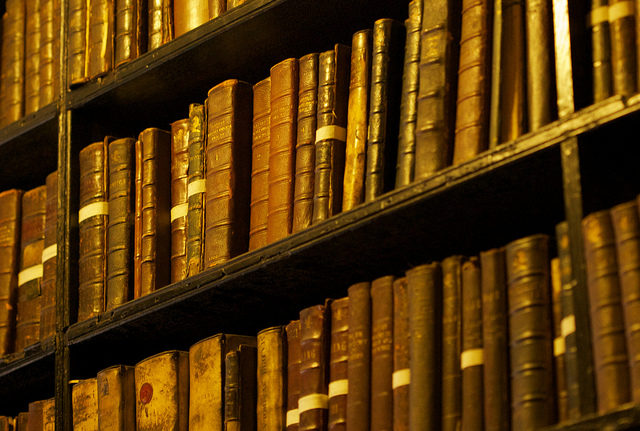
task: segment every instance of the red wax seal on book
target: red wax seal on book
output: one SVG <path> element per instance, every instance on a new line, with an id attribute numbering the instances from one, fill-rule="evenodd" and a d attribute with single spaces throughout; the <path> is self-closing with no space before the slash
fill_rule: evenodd
<path id="1" fill-rule="evenodd" d="M 153 394 L 153 389 L 150 383 L 144 383 L 141 388 L 140 391 L 140 400 L 143 404 L 147 404 L 151 401 Z"/>

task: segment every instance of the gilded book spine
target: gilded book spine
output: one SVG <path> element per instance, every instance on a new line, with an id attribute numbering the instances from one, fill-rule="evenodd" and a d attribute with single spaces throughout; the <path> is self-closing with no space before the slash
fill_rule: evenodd
<path id="1" fill-rule="evenodd" d="M 188 276 L 192 276 L 202 271 L 203 248 L 204 240 L 205 174 L 204 157 L 206 129 L 206 120 L 204 106 L 200 104 L 190 104 L 189 109 L 189 131 L 188 135 L 189 147 L 188 180 L 187 247 L 187 256 Z"/>
<path id="2" fill-rule="evenodd" d="M 39 94 L 39 103 L 40 107 L 46 106 L 54 101 L 58 93 L 59 58 L 60 8 L 60 0 L 41 0 L 40 3 L 40 60 L 39 79 L 40 83 Z"/>
<path id="3" fill-rule="evenodd" d="M 135 417 L 136 400 L 135 381 L 135 367 L 120 365 L 116 365 L 100 371 L 97 375 L 97 387 L 98 431 L 135 431 L 136 420 Z"/>
<path id="4" fill-rule="evenodd" d="M 613 94 L 613 89 L 611 55 L 611 39 L 609 17 L 608 0 L 592 0 L 590 18 L 592 46 L 593 86 L 594 102 L 598 102 L 607 98 Z"/>
<path id="5" fill-rule="evenodd" d="M 25 41 L 25 63 L 24 80 L 25 86 L 24 90 L 25 110 L 25 115 L 35 112 L 39 109 L 40 105 L 39 99 L 40 87 L 40 34 L 41 30 L 40 9 L 41 0 L 26 0 L 26 18 Z"/>
<path id="6" fill-rule="evenodd" d="M 613 87 L 614 93 L 626 96 L 633 95 L 636 91 L 636 47 L 635 43 L 636 29 L 634 2 L 627 0 L 609 0 L 609 20 L 611 40 L 611 59 L 613 78 Z"/>
<path id="7" fill-rule="evenodd" d="M 82 84 L 88 80 L 87 59 L 88 37 L 87 39 L 88 9 L 88 0 L 69 0 L 69 19 L 68 42 L 68 67 L 69 81 L 70 85 Z"/>
<path id="8" fill-rule="evenodd" d="M 3 127 L 20 119 L 24 114 L 25 44 L 25 0 L 7 0 L 6 5 L 6 11 L 3 18 L 2 61 L 2 81 L 1 85 L 2 109 L 1 115 Z"/>
<path id="9" fill-rule="evenodd" d="M 15 313 L 17 298 L 18 271 L 19 265 L 21 208 L 22 196 L 22 191 L 13 189 L 0 193 L 0 256 L 3 256 L 0 260 L 0 357 L 14 351 L 15 331 Z"/>
<path id="10" fill-rule="evenodd" d="M 57 178 L 57 172 L 53 172 L 46 177 L 46 206 L 44 240 L 44 248 L 42 254 L 43 275 L 42 278 L 42 299 L 40 325 L 40 339 L 43 340 L 55 334 L 56 322 L 55 308 L 56 300 L 57 236 L 57 199 L 58 195 Z"/>
<path id="11" fill-rule="evenodd" d="M 371 413 L 370 417 L 371 431 L 387 431 L 393 429 L 393 396 L 392 385 L 393 363 L 393 276 L 385 276 L 374 280 L 371 284 L 371 399 Z"/>
<path id="12" fill-rule="evenodd" d="M 94 431 L 98 430 L 98 397 L 97 378 L 81 380 L 73 386 L 72 391 L 73 431 Z"/>
<path id="13" fill-rule="evenodd" d="M 331 302 L 331 327 L 329 383 L 328 391 L 329 399 L 328 431 L 342 431 L 346 430 L 348 382 L 348 364 L 349 354 L 348 347 L 349 325 L 349 298 L 345 297 Z"/>
<path id="14" fill-rule="evenodd" d="M 141 273 L 142 251 L 142 239 L 141 235 L 142 231 L 142 149 L 142 142 L 138 139 L 135 144 L 135 196 L 134 205 L 135 209 L 134 214 L 134 292 L 134 298 L 139 298 L 141 295 Z"/>
<path id="15" fill-rule="evenodd" d="M 299 422 L 298 401 L 300 393 L 300 365 L 301 361 L 300 340 L 300 321 L 296 320 L 290 322 L 286 327 L 287 349 L 287 401 L 286 424 L 286 431 L 297 431 L 299 427 Z"/>
<path id="16" fill-rule="evenodd" d="M 209 0 L 174 0 L 173 5 L 174 29 L 175 37 L 178 37 L 187 32 L 203 24 L 209 20 Z"/>
<path id="17" fill-rule="evenodd" d="M 369 282 L 362 282 L 353 285 L 348 289 L 349 297 L 349 336 L 348 349 L 349 355 L 347 375 L 351 384 L 347 397 L 347 430 L 368 430 L 370 426 L 371 359 L 371 295 Z"/>
<path id="18" fill-rule="evenodd" d="M 174 38 L 173 11 L 173 2 L 169 0 L 148 0 L 148 51 L 155 49 L 168 42 Z"/>
<path id="19" fill-rule="evenodd" d="M 553 348 L 555 371 L 555 382 L 557 402 L 558 417 L 558 421 L 561 422 L 568 420 L 568 397 L 566 381 L 566 376 L 565 345 L 561 330 L 562 320 L 562 288 L 560 262 L 560 258 L 555 258 L 551 260 L 551 277 L 553 321 Z"/>
<path id="20" fill-rule="evenodd" d="M 393 399 L 393 431 L 408 431 L 409 427 L 409 389 L 410 375 L 409 330 L 409 325 L 407 287 L 407 279 L 404 277 L 394 281 L 393 290 L 393 301 L 394 305 L 393 316 L 393 361 L 394 371 L 392 377 Z"/>
<path id="21" fill-rule="evenodd" d="M 282 431 L 286 426 L 285 410 L 286 384 L 286 337 L 284 327 L 279 326 L 261 330 L 257 336 L 257 429 L 263 431 Z"/>
<path id="22" fill-rule="evenodd" d="M 146 51 L 147 43 L 147 0 L 116 0 L 114 50 L 114 67 L 117 67 L 138 57 Z"/>
<path id="23" fill-rule="evenodd" d="M 114 35 L 114 17 L 115 7 L 114 0 L 89 0 L 88 37 L 87 71 L 89 79 L 104 75 L 113 68 Z"/>
<path id="24" fill-rule="evenodd" d="M 462 321 L 461 310 L 462 256 L 452 256 L 442 261 L 443 282 L 442 299 L 442 431 L 455 431 L 460 429 L 462 409 L 462 374 L 460 366 Z"/>
<path id="25" fill-rule="evenodd" d="M 188 165 L 189 161 L 188 146 L 188 136 L 189 118 L 172 123 L 171 128 L 171 258 L 171 283 L 183 280 L 187 275 L 187 259 L 186 252 L 188 200 Z"/>

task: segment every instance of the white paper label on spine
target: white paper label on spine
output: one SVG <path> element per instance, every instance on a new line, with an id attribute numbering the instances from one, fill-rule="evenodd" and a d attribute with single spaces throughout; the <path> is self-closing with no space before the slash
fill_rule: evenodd
<path id="1" fill-rule="evenodd" d="M 177 219 L 182 217 L 186 217 L 187 215 L 188 207 L 188 203 L 184 203 L 175 206 L 171 208 L 171 223 Z"/>
<path id="2" fill-rule="evenodd" d="M 609 17 L 609 21 L 612 22 L 627 17 L 633 17 L 635 13 L 635 9 L 633 1 L 629 0 L 620 2 L 613 4 L 608 7 Z"/>
<path id="3" fill-rule="evenodd" d="M 348 395 L 348 379 L 343 379 L 341 380 L 337 380 L 329 383 L 328 390 L 328 397 L 331 398 L 337 396 L 344 395 Z"/>
<path id="4" fill-rule="evenodd" d="M 609 21 L 609 6 L 601 6 L 594 9 L 590 12 L 589 19 L 589 25 L 592 27 Z"/>
<path id="5" fill-rule="evenodd" d="M 57 256 L 57 244 L 54 244 L 44 249 L 42 253 L 42 261 L 43 263 Z"/>
<path id="6" fill-rule="evenodd" d="M 206 189 L 206 180 L 202 179 L 198 180 L 196 180 L 188 184 L 187 196 L 188 198 L 194 195 L 202 193 L 205 193 Z"/>
<path id="7" fill-rule="evenodd" d="M 96 202 L 92 203 L 80 208 L 79 212 L 79 216 L 78 223 L 80 223 L 92 217 L 102 215 L 108 215 L 108 202 L 104 201 L 99 201 L 101 202 Z"/>
<path id="8" fill-rule="evenodd" d="M 554 339 L 553 348 L 554 355 L 555 357 L 563 355 L 565 352 L 565 338 L 561 336 Z"/>
<path id="9" fill-rule="evenodd" d="M 566 317 L 561 320 L 561 333 L 562 337 L 566 337 L 576 331 L 575 318 L 574 314 Z"/>
<path id="10" fill-rule="evenodd" d="M 298 410 L 299 414 L 310 410 L 319 409 L 328 409 L 328 396 L 325 394 L 312 394 L 299 398 L 298 403 Z"/>
<path id="11" fill-rule="evenodd" d="M 341 141 L 346 141 L 346 129 L 342 127 L 333 125 L 331 126 L 326 126 L 316 129 L 316 143 L 324 140 L 333 139 Z"/>
<path id="12" fill-rule="evenodd" d="M 286 416 L 286 427 L 288 427 L 292 425 L 295 425 L 299 423 L 299 413 L 298 409 L 295 409 L 287 411 Z"/>
<path id="13" fill-rule="evenodd" d="M 392 389 L 396 389 L 400 387 L 405 386 L 410 384 L 410 368 L 398 370 L 392 373 Z"/>
<path id="14" fill-rule="evenodd" d="M 472 349 L 462 352 L 461 357 L 461 368 L 462 370 L 469 367 L 481 365 L 483 364 L 483 348 L 477 349 Z"/>
<path id="15" fill-rule="evenodd" d="M 43 272 L 43 264 L 38 264 L 25 269 L 18 274 L 18 287 L 30 281 L 35 279 L 42 278 Z"/>

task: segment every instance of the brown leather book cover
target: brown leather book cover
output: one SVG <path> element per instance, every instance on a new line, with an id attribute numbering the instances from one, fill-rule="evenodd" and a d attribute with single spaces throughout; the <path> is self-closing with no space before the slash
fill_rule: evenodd
<path id="1" fill-rule="evenodd" d="M 270 71 L 271 81 L 271 92 L 269 164 L 268 183 L 269 181 L 267 242 L 271 243 L 290 235 L 292 226 L 292 210 L 294 194 L 295 151 L 296 141 L 298 99 L 298 60 L 294 58 L 289 58 L 273 66 Z"/>
<path id="2" fill-rule="evenodd" d="M 348 360 L 349 356 L 348 347 L 349 342 L 348 338 L 349 334 L 349 298 L 345 297 L 331 302 L 331 326 L 330 349 L 329 384 L 328 390 L 329 404 L 328 431 L 342 431 L 346 430 L 348 383 Z"/>
<path id="3" fill-rule="evenodd" d="M 109 138 L 105 140 L 91 144 L 80 151 L 80 181 L 79 214 L 78 218 L 79 228 L 79 262 L 78 321 L 82 321 L 96 316 L 104 310 L 107 254 L 108 196 L 108 158 L 107 149 Z"/>
<path id="4" fill-rule="evenodd" d="M 373 31 L 371 86 L 369 113 L 365 181 L 365 201 L 370 202 L 383 193 L 393 189 L 397 154 L 397 147 L 386 144 L 398 136 L 398 123 L 401 88 L 402 62 L 402 48 L 405 42 L 405 32 L 403 26 L 400 22 L 386 18 L 375 21 Z"/>
<path id="5" fill-rule="evenodd" d="M 611 59 L 611 40 L 608 7 L 609 0 L 592 0 L 590 18 L 592 53 L 593 81 L 593 90 L 594 102 L 598 102 L 607 98 L 613 94 L 612 68 Z"/>
<path id="6" fill-rule="evenodd" d="M 115 7 L 114 0 L 89 0 L 88 37 L 87 72 L 90 79 L 104 75 L 113 68 L 114 56 L 113 58 L 114 44 L 114 17 Z"/>
<path id="7" fill-rule="evenodd" d="M 26 8 L 25 49 L 25 75 L 24 80 L 25 86 L 24 90 L 25 104 L 25 115 L 35 112 L 40 108 L 39 96 L 40 92 L 40 42 L 41 44 L 40 31 L 41 24 L 40 15 L 40 6 L 41 0 L 25 0 Z"/>
<path id="8" fill-rule="evenodd" d="M 219 16 L 225 12 L 227 7 L 227 0 L 209 0 L 208 3 L 209 19 L 213 19 Z"/>
<path id="9" fill-rule="evenodd" d="M 286 426 L 286 386 L 287 382 L 286 363 L 286 334 L 283 326 L 277 326 L 261 330 L 257 335 L 257 429 L 265 431 L 282 431 Z"/>
<path id="10" fill-rule="evenodd" d="M 465 0 L 462 7 L 464 11 L 462 15 L 460 46 L 460 58 L 458 76 L 458 85 L 455 138 L 453 158 L 453 164 L 459 164 L 472 158 L 487 149 L 488 133 L 491 52 L 490 42 L 493 0 Z"/>
<path id="11" fill-rule="evenodd" d="M 173 5 L 174 32 L 176 38 L 187 32 L 205 23 L 210 19 L 209 4 L 209 0 L 174 0 Z"/>
<path id="12" fill-rule="evenodd" d="M 42 431 L 44 428 L 44 409 L 43 409 L 45 401 L 44 400 L 29 402 L 28 413 L 28 420 L 27 431 Z"/>
<path id="13" fill-rule="evenodd" d="M 462 381 L 462 416 L 461 427 L 462 431 L 484 430 L 483 405 L 484 400 L 483 387 L 484 360 L 482 321 L 482 293 L 480 267 L 478 257 L 471 257 L 462 265 L 462 286 L 461 290 L 462 318 L 462 352 L 460 358 Z"/>
<path id="14" fill-rule="evenodd" d="M 327 51 L 319 55 L 318 103 L 317 108 L 317 126 L 315 138 L 315 167 L 313 209 L 312 223 L 317 223 L 341 212 L 344 167 L 348 94 L 350 54 L 350 48 L 344 45 L 336 44 L 333 50 Z"/>
<path id="15" fill-rule="evenodd" d="M 17 296 L 18 271 L 20 258 L 20 235 L 22 191 L 13 189 L 0 193 L 0 324 L 0 357 L 14 351 L 15 335 L 15 315 Z"/>
<path id="16" fill-rule="evenodd" d="M 349 336 L 348 349 L 349 355 L 348 366 L 349 390 L 347 396 L 347 430 L 368 430 L 370 426 L 371 364 L 371 287 L 369 282 L 359 282 L 348 288 L 349 298 Z"/>
<path id="17" fill-rule="evenodd" d="M 300 396 L 298 401 L 299 423 L 299 431 L 323 430 L 327 428 L 328 416 L 328 371 L 327 367 L 329 350 L 329 327 L 328 304 L 314 306 L 303 309 L 300 313 L 300 344 L 301 352 L 300 375 Z"/>
<path id="18" fill-rule="evenodd" d="M 135 189 L 134 212 L 134 266 L 133 270 L 134 274 L 134 298 L 141 297 L 141 273 L 142 251 L 142 239 L 141 235 L 142 229 L 142 162 L 142 142 L 138 139 L 135 144 Z"/>
<path id="19" fill-rule="evenodd" d="M 297 232 L 311 225 L 313 210 L 314 178 L 315 162 L 315 142 L 317 118 L 318 86 L 318 53 L 311 53 L 299 58 L 299 72 L 297 128 L 294 198 L 293 211 L 292 232 Z"/>
<path id="20" fill-rule="evenodd" d="M 55 431 L 55 423 L 56 415 L 55 402 L 55 398 L 51 398 L 43 401 L 43 431 Z"/>
<path id="21" fill-rule="evenodd" d="M 147 50 L 147 23 L 148 19 L 147 8 L 147 0 L 116 0 L 114 48 L 114 67 L 117 67 L 138 57 Z"/>
<path id="22" fill-rule="evenodd" d="M 189 119 L 187 118 L 171 123 L 171 259 L 171 283 L 182 280 L 187 277 L 187 257 L 186 246 L 187 236 L 188 190 L 188 172 L 189 156 L 188 149 Z"/>
<path id="23" fill-rule="evenodd" d="M 204 266 L 208 268 L 224 262 L 233 257 L 246 251 L 248 246 L 251 155 L 252 89 L 250 84 L 236 80 L 227 80 L 209 90 L 207 102 L 208 124 L 208 135 L 206 153 L 206 224 Z"/>
<path id="24" fill-rule="evenodd" d="M 40 337 L 41 292 L 42 270 L 42 252 L 44 248 L 44 236 L 46 205 L 46 186 L 44 185 L 25 192 L 22 197 L 21 248 L 20 272 L 18 276 L 18 290 L 16 336 L 16 351 L 20 352 L 26 347 L 39 341 Z"/>
<path id="25" fill-rule="evenodd" d="M 13 418 L 9 416 L 0 416 L 0 431 L 13 431 L 14 429 L 14 424 L 15 422 Z"/>
<path id="26" fill-rule="evenodd" d="M 344 211 L 352 209 L 364 200 L 364 183 L 368 126 L 368 102 L 370 85 L 372 34 L 370 28 L 356 32 L 352 38 L 351 62 L 348 104 L 346 149 L 342 207 Z"/>
<path id="27" fill-rule="evenodd" d="M 229 10 L 242 4 L 246 2 L 246 0 L 227 0 L 226 5 L 226 10 Z"/>
<path id="28" fill-rule="evenodd" d="M 98 390 L 96 377 L 91 379 L 81 380 L 72 386 L 73 431 L 94 431 L 98 430 Z"/>
<path id="29" fill-rule="evenodd" d="M 25 431 L 27 430 L 28 420 L 28 416 L 29 416 L 28 412 L 20 412 L 16 418 L 15 417 L 14 425 L 15 431 Z"/>
<path id="30" fill-rule="evenodd" d="M 300 321 L 296 320 L 290 322 L 285 328 L 286 332 L 287 346 L 287 398 L 286 431 L 297 431 L 299 426 L 298 400 L 300 393 L 300 364 L 301 360 L 300 341 Z"/>
<path id="31" fill-rule="evenodd" d="M 141 209 L 141 230 L 135 230 L 135 236 L 140 238 L 141 256 L 139 263 L 139 268 L 140 280 L 134 280 L 134 298 L 146 295 L 170 283 L 170 198 L 171 176 L 169 175 L 171 163 L 171 136 L 170 132 L 154 128 L 148 128 L 141 132 L 138 139 L 140 143 L 142 157 L 141 164 L 136 166 L 136 170 L 141 170 L 142 183 L 141 188 L 142 197 L 141 208 L 136 208 L 136 212 Z"/>
<path id="32" fill-rule="evenodd" d="M 385 276 L 374 280 L 371 284 L 371 414 L 371 430 L 378 431 L 387 431 L 393 429 L 393 393 L 392 386 L 393 364 L 393 276 Z"/>
<path id="33" fill-rule="evenodd" d="M 240 345 L 237 349 L 228 353 L 225 358 L 224 398 L 225 402 L 224 413 L 224 431 L 251 431 L 256 429 L 256 370 L 257 354 L 255 346 Z"/>
<path id="34" fill-rule="evenodd" d="M 39 79 L 40 83 L 39 96 L 39 103 L 41 107 L 48 105 L 56 100 L 59 90 L 59 71 L 60 45 L 60 0 L 40 0 L 40 18 L 41 22 L 40 35 L 40 62 Z"/>
<path id="35" fill-rule="evenodd" d="M 587 279 L 589 293 L 590 317 L 592 331 L 598 410 L 602 413 L 609 411 L 630 400 L 630 374 L 625 332 L 625 326 L 613 228 L 609 210 L 592 213 L 583 219 L 582 226 L 585 251 Z"/>
<path id="36" fill-rule="evenodd" d="M 506 261 L 508 282 L 509 319 L 512 409 L 511 425 L 513 429 L 534 429 L 554 423 L 555 417 L 555 389 L 553 385 L 552 326 L 549 280 L 548 237 L 544 235 L 533 235 L 509 243 L 506 247 Z"/>
<path id="37" fill-rule="evenodd" d="M 107 262 L 106 285 L 106 310 L 110 310 L 129 301 L 132 297 L 133 279 L 132 275 L 133 257 L 132 250 L 134 231 L 135 169 L 135 138 L 122 138 L 108 144 L 109 196 L 107 234 Z"/>
<path id="38" fill-rule="evenodd" d="M 56 292 L 57 246 L 57 222 L 58 194 L 57 171 L 48 175 L 46 179 L 46 205 L 44 239 L 44 248 L 42 254 L 43 275 L 42 278 L 42 297 L 40 327 L 40 339 L 43 340 L 55 334 L 56 324 Z"/>
<path id="39" fill-rule="evenodd" d="M 408 431 L 409 427 L 409 385 L 410 379 L 409 326 L 407 284 L 407 280 L 405 276 L 394 281 L 393 288 L 393 363 L 394 371 L 392 377 L 393 399 L 393 431 Z"/>
<path id="40" fill-rule="evenodd" d="M 557 405 L 558 417 L 558 422 L 562 422 L 568 420 L 568 397 L 566 381 L 566 376 L 565 345 L 561 330 L 562 320 L 562 288 L 560 262 L 560 258 L 553 258 L 550 265 L 551 271 L 551 289 L 552 293 L 551 297 L 553 314 L 553 348 L 555 372 L 555 384 Z"/>
<path id="41" fill-rule="evenodd" d="M 203 104 L 190 104 L 189 109 L 189 125 L 188 142 L 189 146 L 188 183 L 187 244 L 187 254 L 188 276 L 192 276 L 200 272 L 203 267 L 204 227 L 205 170 L 204 159 L 206 128 L 206 118 Z"/>
<path id="42" fill-rule="evenodd" d="M 460 429 L 462 409 L 462 375 L 460 366 L 462 321 L 461 312 L 462 308 L 461 297 L 462 269 L 462 256 L 451 256 L 442 261 L 443 284 L 442 295 L 442 431 L 456 431 Z"/>
<path id="43" fill-rule="evenodd" d="M 2 127 L 19 120 L 24 115 L 25 43 L 25 0 L 7 0 L 6 5 L 6 11 L 3 18 L 2 60 L 1 81 L 2 113 Z"/>
<path id="44" fill-rule="evenodd" d="M 270 144 L 271 76 L 259 82 L 253 86 L 253 121 L 252 144 L 252 159 L 251 176 L 249 250 L 253 250 L 267 245 L 267 231 L 269 184 L 269 152 Z"/>
<path id="45" fill-rule="evenodd" d="M 148 47 L 147 51 L 153 50 L 174 39 L 173 6 L 172 0 L 148 0 Z"/>
<path id="46" fill-rule="evenodd" d="M 627 96 L 636 93 L 636 70 L 637 66 L 636 61 L 636 46 L 635 42 L 636 32 L 636 21 L 633 3 L 623 0 L 609 0 L 609 19 L 611 43 L 611 60 L 613 76 L 613 89 L 615 94 Z"/>
<path id="47" fill-rule="evenodd" d="M 69 0 L 69 5 L 68 56 L 68 79 L 70 85 L 82 84 L 88 80 L 88 59 L 87 55 L 88 45 L 88 0 Z"/>
<path id="48" fill-rule="evenodd" d="M 135 376 L 135 367 L 123 365 L 116 365 L 100 371 L 97 375 L 97 384 L 98 392 L 97 396 L 98 416 L 98 431 L 135 431 L 136 422 L 135 413 L 136 405 Z"/>
<path id="49" fill-rule="evenodd" d="M 503 248 L 488 250 L 480 254 L 481 263 L 483 352 L 484 352 L 484 427 L 486 431 L 502 431 L 509 430 L 510 422 L 510 384 L 509 361 L 509 345 L 507 303 L 507 283 L 505 253 Z"/>

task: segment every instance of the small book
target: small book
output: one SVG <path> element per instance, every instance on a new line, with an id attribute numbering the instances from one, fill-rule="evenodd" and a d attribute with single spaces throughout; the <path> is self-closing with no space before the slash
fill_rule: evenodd
<path id="1" fill-rule="evenodd" d="M 171 283 L 182 280 L 187 277 L 187 258 L 186 245 L 187 238 L 188 190 L 188 173 L 189 155 L 188 151 L 189 119 L 187 118 L 171 123 L 171 220 Z"/>
<path id="2" fill-rule="evenodd" d="M 114 48 L 114 67 L 118 67 L 138 57 L 147 50 L 147 24 L 148 20 L 147 9 L 147 0 L 116 0 L 115 7 L 115 25 Z"/>
<path id="3" fill-rule="evenodd" d="M 328 391 L 329 403 L 328 426 L 328 431 L 340 431 L 346 429 L 348 385 L 348 365 L 349 353 L 348 349 L 349 341 L 349 298 L 345 297 L 331 302 L 331 325 L 329 367 L 329 382 Z"/>
<path id="4" fill-rule="evenodd" d="M 136 417 L 135 366 L 116 365 L 105 369 L 98 372 L 97 377 L 98 399 L 97 397 L 98 415 L 98 431 L 135 431 Z"/>
<path id="5" fill-rule="evenodd" d="M 22 191 L 14 189 L 0 192 L 0 256 L 3 256 L 0 260 L 0 357 L 14 351 L 15 341 L 15 314 L 17 298 L 18 271 L 21 254 L 20 250 Z"/>
<path id="6" fill-rule="evenodd" d="M 296 320 L 290 322 L 285 328 L 286 332 L 287 346 L 287 401 L 286 424 L 286 431 L 297 431 L 299 427 L 299 422 L 298 401 L 300 393 L 300 365 L 301 361 L 300 340 L 300 321 Z"/>
<path id="7" fill-rule="evenodd" d="M 229 352 L 225 357 L 224 400 L 224 431 L 251 431 L 256 429 L 256 369 L 257 355 L 255 346 L 241 344 L 236 349 Z M 271 429 L 283 429 L 281 428 L 261 428 L 258 425 L 258 429 L 266 430 Z"/>
<path id="8" fill-rule="evenodd" d="M 147 52 L 157 48 L 174 39 L 173 6 L 172 0 L 149 0 L 148 7 L 148 41 Z"/>
<path id="9" fill-rule="evenodd" d="M 261 330 L 257 335 L 257 429 L 264 430 L 283 430 L 286 426 L 286 388 L 287 382 L 286 343 L 287 343 L 285 330 L 282 325 Z"/>
<path id="10" fill-rule="evenodd" d="M 451 256 L 442 261 L 443 284 L 442 291 L 442 431 L 454 431 L 460 429 L 462 409 L 462 373 L 460 365 L 461 352 L 462 318 L 461 314 L 462 308 L 461 296 L 462 292 L 462 268 L 463 260 L 462 256 Z"/>
<path id="11" fill-rule="evenodd" d="M 204 106 L 200 104 L 190 104 L 189 109 L 189 126 L 188 141 L 189 149 L 188 178 L 187 192 L 188 200 L 187 227 L 187 256 L 188 276 L 192 276 L 200 272 L 203 266 L 204 232 L 205 224 L 204 213 L 205 205 L 204 201 L 205 195 L 205 156 L 206 118 Z"/>
<path id="12" fill-rule="evenodd" d="M 57 260 L 57 206 L 58 191 L 57 172 L 53 172 L 46 177 L 46 205 L 44 239 L 44 248 L 42 252 L 42 263 L 43 267 L 42 286 L 42 297 L 40 327 L 40 339 L 43 340 L 54 335 L 56 326 L 56 294 Z"/>
<path id="13" fill-rule="evenodd" d="M 24 107 L 25 115 L 36 112 L 40 107 L 39 97 L 40 91 L 40 55 L 41 51 L 40 46 L 41 41 L 40 34 L 41 29 L 40 8 L 41 0 L 25 0 L 26 10 L 25 44 L 24 99 Z"/>
<path id="14" fill-rule="evenodd" d="M 91 79 L 104 75 L 113 68 L 114 56 L 114 19 L 115 7 L 114 0 L 89 0 L 88 22 L 87 53 L 87 70 L 88 78 Z"/>
<path id="15" fill-rule="evenodd" d="M 392 387 L 393 361 L 393 276 L 383 276 L 371 282 L 371 369 L 370 422 L 372 431 L 384 431 L 393 429 L 393 391 Z"/>
<path id="16" fill-rule="evenodd" d="M 72 386 L 73 431 L 94 431 L 98 430 L 98 390 L 96 377 L 91 379 L 81 380 Z"/>

